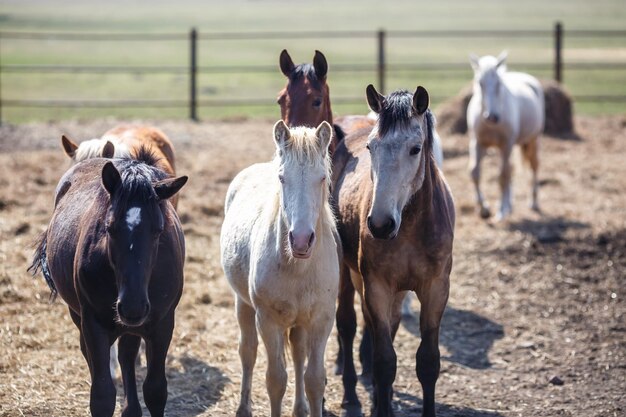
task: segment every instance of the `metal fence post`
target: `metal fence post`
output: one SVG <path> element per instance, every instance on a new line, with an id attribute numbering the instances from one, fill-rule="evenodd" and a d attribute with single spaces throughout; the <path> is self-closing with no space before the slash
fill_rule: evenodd
<path id="1" fill-rule="evenodd" d="M 191 120 L 196 121 L 198 120 L 197 115 L 197 87 L 196 83 L 197 79 L 197 32 L 195 28 L 192 28 L 190 32 L 190 87 L 189 106 L 190 116 Z"/>
<path id="2" fill-rule="evenodd" d="M 378 67 L 377 65 L 378 81 L 379 91 L 381 94 L 385 94 L 385 43 L 386 33 L 383 29 L 379 29 L 377 34 L 378 42 Z"/>
<path id="3" fill-rule="evenodd" d="M 556 22 L 554 29 L 555 54 L 554 71 L 554 77 L 557 82 L 562 83 L 562 38 L 563 34 L 562 29 L 562 22 Z"/>

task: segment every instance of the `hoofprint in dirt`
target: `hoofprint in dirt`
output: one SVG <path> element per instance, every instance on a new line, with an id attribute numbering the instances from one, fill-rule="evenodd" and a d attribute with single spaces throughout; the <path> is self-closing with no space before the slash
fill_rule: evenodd
<path id="1" fill-rule="evenodd" d="M 458 212 L 450 300 L 441 328 L 442 371 L 437 386 L 437 407 L 439 416 L 617 416 L 626 413 L 626 310 L 623 291 L 626 276 L 626 117 L 578 118 L 576 128 L 582 140 L 576 142 L 542 137 L 540 178 L 542 214 L 535 214 L 527 208 L 529 172 L 519 167 L 514 175 L 514 212 L 509 221 L 499 224 L 481 221 L 474 210 L 473 189 L 467 170 L 467 136 L 442 137 L 446 158 L 444 169 L 455 197 Z M 41 277 L 31 278 L 25 273 L 32 254 L 31 244 L 50 219 L 54 186 L 70 162 L 59 147 L 62 132 L 80 140 L 99 136 L 119 121 L 103 120 L 92 122 L 70 122 L 0 127 L 0 405 L 0 416 L 83 416 L 88 414 L 89 375 L 78 345 L 78 334 L 62 302 L 48 303 L 49 290 Z M 231 179 L 242 168 L 254 162 L 269 160 L 274 150 L 271 134 L 273 120 L 200 123 L 149 121 L 171 137 L 178 153 L 178 173 L 191 177 L 181 196 L 179 208 L 187 240 L 186 282 L 168 362 L 169 399 L 165 413 L 171 417 L 235 415 L 241 370 L 237 350 L 238 331 L 233 311 L 233 298 L 219 265 L 219 237 L 225 191 Z M 404 320 L 396 338 L 398 369 L 395 385 L 396 416 L 417 415 L 421 409 L 421 394 L 413 364 L 419 340 L 417 321 Z M 328 380 L 325 398 L 328 415 L 341 414 L 341 380 L 331 372 L 337 344 L 333 333 L 326 356 Z M 264 385 L 265 357 L 261 348 L 253 385 L 254 412 L 260 417 L 270 414 Z M 493 206 L 498 198 L 496 154 L 485 158 L 483 180 L 485 196 Z M 284 402 L 288 410 L 294 395 L 291 381 Z M 367 390 L 359 384 L 359 396 L 369 410 Z M 141 384 L 145 368 L 139 370 Z"/>

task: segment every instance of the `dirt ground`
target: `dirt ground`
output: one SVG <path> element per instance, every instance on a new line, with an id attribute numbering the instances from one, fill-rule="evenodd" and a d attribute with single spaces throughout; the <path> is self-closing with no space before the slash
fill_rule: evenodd
<path id="1" fill-rule="evenodd" d="M 582 140 L 542 139 L 540 200 L 544 214 L 532 213 L 527 207 L 530 174 L 519 163 L 514 182 L 514 215 L 501 225 L 480 220 L 475 212 L 473 190 L 467 171 L 467 136 L 444 137 L 445 173 L 454 194 L 458 211 L 450 299 L 441 328 L 442 371 L 436 388 L 438 416 L 498 417 L 503 416 L 626 416 L 626 308 L 624 301 L 626 278 L 626 117 L 578 118 L 575 125 Z M 0 127 L 0 373 L 0 416 L 88 416 L 89 374 L 79 349 L 78 334 L 61 299 L 51 304 L 48 289 L 41 276 L 32 278 L 25 272 L 32 255 L 32 243 L 50 219 L 55 185 L 69 163 L 59 147 L 61 132 L 80 140 L 98 136 L 118 122 L 110 119 L 93 122 L 69 122 Z M 239 397 L 240 367 L 237 349 L 238 330 L 231 293 L 219 265 L 219 234 L 226 188 L 236 172 L 251 163 L 269 159 L 273 152 L 270 121 L 237 121 L 205 123 L 153 121 L 172 138 L 178 153 L 178 172 L 191 178 L 182 193 L 179 207 L 187 242 L 186 282 L 168 362 L 169 398 L 165 414 L 176 417 L 234 415 Z M 398 353 L 398 371 L 395 384 L 396 416 L 420 415 L 421 389 L 414 372 L 414 356 L 420 339 L 417 320 L 405 319 L 394 344 Z M 341 415 L 341 378 L 331 373 L 337 346 L 333 332 L 328 345 L 326 406 L 329 417 Z M 254 411 L 259 417 L 270 414 L 264 384 L 265 354 L 261 345 L 254 381 Z M 493 208 L 497 207 L 497 154 L 491 153 L 484 162 L 483 188 Z M 282 413 L 289 416 L 294 387 L 291 378 Z M 365 386 L 359 385 L 359 395 L 367 412 L 370 404 Z M 557 376 L 563 385 L 549 382 Z"/>

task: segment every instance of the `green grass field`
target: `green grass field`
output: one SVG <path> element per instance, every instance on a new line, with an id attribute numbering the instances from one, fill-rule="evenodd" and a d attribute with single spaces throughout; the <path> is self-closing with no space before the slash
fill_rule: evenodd
<path id="1" fill-rule="evenodd" d="M 114 33 L 187 33 L 194 25 L 202 33 L 225 32 L 363 30 L 374 32 L 380 28 L 390 30 L 529 29 L 550 31 L 557 20 L 565 26 L 564 84 L 573 95 L 626 95 L 626 69 L 569 70 L 566 64 L 575 62 L 626 63 L 626 36 L 615 38 L 567 38 L 567 29 L 624 29 L 626 11 L 621 0 L 580 1 L 556 0 L 550 2 L 533 0 L 523 2 L 490 0 L 466 1 L 327 1 L 307 2 L 232 0 L 228 2 L 195 0 L 136 2 L 127 6 L 124 1 L 66 0 L 0 0 L 0 32 L 18 31 Z M 335 114 L 365 113 L 364 88 L 369 83 L 375 83 L 376 41 L 373 37 L 362 39 L 199 40 L 199 66 L 249 65 L 274 66 L 276 71 L 260 73 L 199 73 L 198 82 L 199 101 L 234 99 L 267 100 L 266 106 L 200 107 L 199 114 L 202 119 L 230 117 L 279 117 L 278 108 L 274 103 L 277 91 L 285 84 L 278 67 L 278 54 L 286 47 L 296 62 L 310 62 L 315 49 L 323 50 L 330 64 L 329 81 Z M 28 73 L 4 72 L 0 75 L 2 100 L 33 99 L 150 99 L 187 100 L 189 82 L 187 74 L 144 74 Z M 0 40 L 1 65 L 23 64 L 187 66 L 189 59 L 188 40 L 146 41 L 81 41 L 4 39 Z M 388 65 L 432 63 L 466 63 L 468 53 L 495 54 L 504 48 L 509 51 L 509 68 L 519 70 L 527 69 L 517 63 L 546 63 L 547 69 L 528 71 L 541 78 L 552 78 L 553 40 L 548 36 L 540 38 L 388 38 L 386 46 Z M 189 114 L 186 108 L 135 109 L 131 108 L 5 108 L 1 120 L 16 123 L 38 120 L 104 117 L 184 118 Z M 468 64 L 464 69 L 446 71 L 406 70 L 388 71 L 386 83 L 387 90 L 425 85 L 435 98 L 451 97 L 472 79 Z M 626 103 L 580 103 L 575 104 L 575 111 L 588 114 L 626 113 Z M 350 64 L 371 65 L 372 71 L 347 72 L 333 71 L 333 67 Z M 339 102 L 341 97 L 357 98 L 356 102 Z"/>

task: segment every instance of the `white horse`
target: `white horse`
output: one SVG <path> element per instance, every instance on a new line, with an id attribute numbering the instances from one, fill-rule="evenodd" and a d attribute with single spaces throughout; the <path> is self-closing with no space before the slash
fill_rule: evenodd
<path id="1" fill-rule="evenodd" d="M 512 171 L 510 157 L 514 144 L 520 144 L 524 158 L 529 164 L 532 170 L 531 196 L 530 205 L 533 210 L 540 211 L 537 199 L 538 187 L 537 172 L 539 163 L 538 156 L 538 139 L 544 127 L 545 118 L 543 89 L 537 79 L 525 73 L 507 72 L 505 61 L 507 52 L 503 52 L 498 57 L 486 56 L 480 58 L 475 55 L 470 55 L 470 62 L 474 72 L 474 80 L 473 95 L 467 108 L 467 121 L 470 138 L 469 152 L 470 156 L 469 168 L 476 190 L 477 200 L 481 217 L 488 218 L 491 214 L 480 190 L 480 162 L 486 151 L 487 147 L 494 146 L 501 150 L 501 169 L 499 181 L 502 195 L 500 208 L 496 218 L 501 221 L 512 212 L 511 179 Z"/>
<path id="2" fill-rule="evenodd" d="M 251 384 L 257 349 L 257 330 L 265 344 L 268 360 L 266 383 L 273 417 L 279 417 L 287 381 L 285 347 L 290 344 L 295 371 L 295 397 L 292 414 L 298 417 L 307 415 L 310 407 L 311 416 L 321 417 L 325 380 L 324 351 L 334 320 L 339 278 L 339 264 L 334 217 L 328 202 L 331 164 L 328 149 L 333 128 L 325 121 L 316 129 L 300 127 L 290 129 L 280 120 L 274 127 L 276 155 L 272 162 L 253 165 L 238 174 L 228 189 L 225 206 L 225 216 L 221 233 L 222 266 L 236 297 L 236 311 L 240 329 L 239 352 L 242 365 L 241 397 L 237 417 L 251 417 Z"/>

